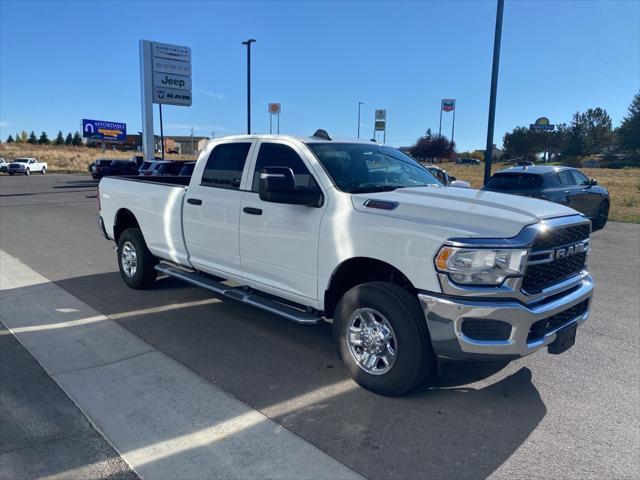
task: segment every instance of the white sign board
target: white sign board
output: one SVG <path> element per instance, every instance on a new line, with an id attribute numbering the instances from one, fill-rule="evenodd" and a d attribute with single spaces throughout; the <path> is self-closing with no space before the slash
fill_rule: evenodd
<path id="1" fill-rule="evenodd" d="M 192 80 L 191 49 L 185 46 L 173 45 L 145 40 L 140 40 L 140 72 L 142 100 L 142 123 L 143 137 L 142 141 L 145 159 L 151 161 L 154 157 L 153 103 L 183 106 L 190 106 L 192 102 Z"/>
<path id="2" fill-rule="evenodd" d="M 268 106 L 268 113 L 270 114 L 274 114 L 279 115 L 281 112 L 281 104 L 279 103 L 269 103 Z"/>
<path id="3" fill-rule="evenodd" d="M 190 91 L 184 90 L 178 90 L 153 86 L 153 103 L 185 106 L 190 106 L 192 103 L 192 96 Z"/>
<path id="4" fill-rule="evenodd" d="M 156 42 L 152 42 L 152 56 L 158 58 L 163 58 L 176 60 L 188 62 L 191 62 L 191 50 L 189 47 L 166 44 Z"/>
<path id="5" fill-rule="evenodd" d="M 178 75 L 191 76 L 191 63 L 182 61 L 178 61 L 162 58 L 153 58 L 153 63 L 152 68 L 153 72 L 158 73 L 165 73 Z"/>
<path id="6" fill-rule="evenodd" d="M 185 90 L 191 92 L 191 78 L 186 76 L 177 75 L 162 73 L 153 72 L 153 87 L 169 88 L 181 90 Z"/>
<path id="7" fill-rule="evenodd" d="M 377 109 L 379 110 L 375 110 L 375 120 L 386 120 L 386 110 L 382 109 Z"/>

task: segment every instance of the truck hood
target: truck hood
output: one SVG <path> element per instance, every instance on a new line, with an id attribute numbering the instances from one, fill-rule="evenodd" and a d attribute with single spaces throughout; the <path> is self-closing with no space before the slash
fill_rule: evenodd
<path id="1" fill-rule="evenodd" d="M 539 199 L 471 189 L 450 187 L 418 187 L 416 188 L 402 188 L 390 192 L 353 194 L 352 201 L 355 209 L 369 214 L 391 216 L 410 221 L 452 229 L 454 235 L 462 237 L 491 238 L 509 238 L 515 236 L 526 226 L 545 219 L 579 214 L 574 210 L 559 204 Z M 397 207 L 392 210 L 367 207 L 363 204 L 370 199 L 397 202 Z"/>

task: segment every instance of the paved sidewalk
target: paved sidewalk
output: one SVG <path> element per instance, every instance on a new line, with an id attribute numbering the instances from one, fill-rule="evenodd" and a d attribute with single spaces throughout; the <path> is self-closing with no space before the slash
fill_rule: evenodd
<path id="1" fill-rule="evenodd" d="M 288 479 L 358 479 L 362 477 L 317 448 L 218 388 L 42 276 L 19 261 L 0 250 L 0 292 L 2 321 L 91 420 L 133 469 L 143 478 L 236 479 L 281 478 Z M 34 406 L 34 423 L 46 422 L 51 413 L 41 403 Z M 60 418 L 61 425 L 66 423 L 66 418 Z M 43 467 L 50 462 L 44 457 Z"/>
<path id="2" fill-rule="evenodd" d="M 137 476 L 100 434 L 93 427 L 82 413 L 40 366 L 35 359 L 0 323 L 0 479 L 52 478 L 88 480 L 108 478 L 114 480 L 135 480 Z"/>

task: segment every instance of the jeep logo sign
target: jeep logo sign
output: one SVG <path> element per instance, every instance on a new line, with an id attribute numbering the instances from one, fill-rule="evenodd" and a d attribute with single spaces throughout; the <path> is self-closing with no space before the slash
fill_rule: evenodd
<path id="1" fill-rule="evenodd" d="M 153 77 L 153 87 L 159 87 L 168 88 L 178 90 L 182 90 L 191 91 L 191 78 L 186 76 L 176 75 L 164 73 L 160 73 L 154 72 Z"/>

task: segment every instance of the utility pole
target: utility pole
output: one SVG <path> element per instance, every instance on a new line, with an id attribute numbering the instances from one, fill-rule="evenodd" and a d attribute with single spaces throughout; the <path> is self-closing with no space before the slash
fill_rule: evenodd
<path id="1" fill-rule="evenodd" d="M 257 41 L 254 39 L 250 39 L 241 43 L 247 46 L 247 134 L 250 135 L 251 133 L 251 44 Z"/>
<path id="2" fill-rule="evenodd" d="M 194 152 L 194 129 L 195 128 L 191 127 L 191 132 L 190 130 L 191 136 L 191 154 L 195 153 Z"/>
<path id="3" fill-rule="evenodd" d="M 493 149 L 493 141 L 495 118 L 495 113 L 499 64 L 501 39 L 501 35 L 503 16 L 504 0 L 497 0 L 496 24 L 495 27 L 492 71 L 491 82 L 490 99 L 488 123 L 487 138 L 485 156 L 484 185 L 486 185 L 491 175 L 491 168 Z"/>
<path id="4" fill-rule="evenodd" d="M 361 110 L 361 105 L 365 103 L 360 101 L 358 103 L 358 107 L 357 126 L 357 137 L 359 140 L 360 136 L 360 128 Z"/>
<path id="5" fill-rule="evenodd" d="M 164 161 L 165 159 L 165 149 L 164 145 L 165 145 L 164 139 L 163 128 L 162 104 L 159 104 L 159 115 L 160 125 L 161 145 L 161 156 Z"/>

